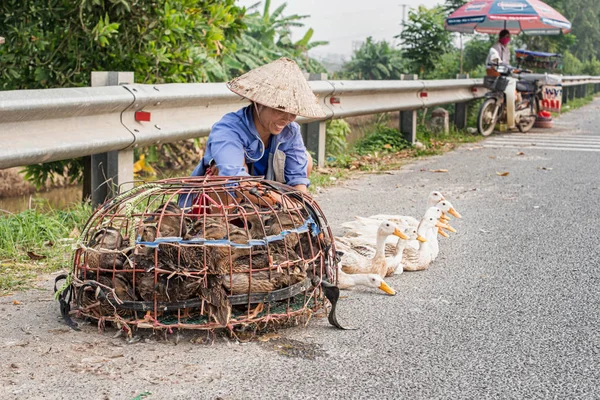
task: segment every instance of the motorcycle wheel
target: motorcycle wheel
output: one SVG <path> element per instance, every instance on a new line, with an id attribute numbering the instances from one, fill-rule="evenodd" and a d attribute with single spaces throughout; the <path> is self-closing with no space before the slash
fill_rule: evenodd
<path id="1" fill-rule="evenodd" d="M 521 133 L 525 133 L 532 129 L 536 121 L 539 110 L 538 100 L 534 100 L 533 108 L 532 113 L 533 111 L 533 115 L 529 118 L 527 122 L 522 122 L 518 124 L 517 123 L 517 127 Z"/>
<path id="2" fill-rule="evenodd" d="M 496 118 L 492 118 L 496 105 L 497 99 L 489 98 L 484 102 L 480 108 L 478 116 L 477 123 L 478 132 L 483 136 L 489 136 L 494 130 L 496 124 L 499 117 L 500 112 L 497 113 Z"/>

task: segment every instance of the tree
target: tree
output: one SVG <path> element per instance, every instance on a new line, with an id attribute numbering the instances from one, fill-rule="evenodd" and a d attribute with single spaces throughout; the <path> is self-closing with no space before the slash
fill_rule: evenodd
<path id="1" fill-rule="evenodd" d="M 135 72 L 136 81 L 146 83 L 181 82 L 201 82 L 213 79 L 219 56 L 235 49 L 234 42 L 244 28 L 242 21 L 244 9 L 235 6 L 234 0 L 79 0 L 75 9 L 72 0 L 5 0 L 0 3 L 0 26 L 5 29 L 6 44 L 0 47 L 0 89 L 23 89 L 89 85 L 91 70 L 122 70 Z"/>
<path id="2" fill-rule="evenodd" d="M 497 39 L 497 37 L 493 35 L 487 36 L 476 36 L 466 43 L 464 47 L 464 70 L 469 73 L 484 65 L 488 54 L 491 47 Z"/>
<path id="3" fill-rule="evenodd" d="M 441 7 L 436 7 L 429 9 L 420 5 L 416 12 L 410 10 L 408 20 L 401 34 L 396 36 L 402 40 L 404 55 L 410 62 L 412 67 L 422 75 L 433 71 L 436 63 L 442 55 L 452 47 L 451 33 L 444 30 L 444 23 L 445 15 Z"/>
<path id="4" fill-rule="evenodd" d="M 314 33 L 312 28 L 308 29 L 300 40 L 294 42 L 291 37 L 291 27 L 304 27 L 302 20 L 309 16 L 303 15 L 295 15 L 285 16 L 284 12 L 288 3 L 284 3 L 271 13 L 270 8 L 271 0 L 265 0 L 262 15 L 258 10 L 259 2 L 248 9 L 250 12 L 244 18 L 244 24 L 248 27 L 236 42 L 236 51 L 225 55 L 224 64 L 228 69 L 227 73 L 229 77 L 234 77 L 273 60 L 284 56 L 295 60 L 301 68 L 309 72 L 325 72 L 325 68 L 315 60 L 308 56 L 308 50 L 328 43 L 323 41 L 310 42 Z"/>
<path id="5" fill-rule="evenodd" d="M 352 56 L 351 60 L 344 64 L 342 68 L 342 76 L 348 79 L 365 80 L 383 80 L 400 79 L 401 75 L 404 71 L 405 64 L 400 51 L 391 47 L 389 43 L 384 40 L 380 42 L 373 41 L 372 37 L 368 37 L 366 40 Z"/>

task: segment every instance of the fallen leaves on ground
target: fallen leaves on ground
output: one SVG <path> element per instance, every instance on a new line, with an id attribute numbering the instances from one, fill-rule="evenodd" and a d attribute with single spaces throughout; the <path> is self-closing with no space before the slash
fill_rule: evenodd
<path id="1" fill-rule="evenodd" d="M 504 177 L 509 175 L 509 172 L 498 172 L 497 170 L 496 174 L 499 176 L 503 176 Z"/>
<path id="2" fill-rule="evenodd" d="M 522 156 L 526 154 L 523 152 L 519 152 L 515 154 L 518 156 Z"/>
<path id="3" fill-rule="evenodd" d="M 37 254 L 31 251 L 27 251 L 26 253 L 30 260 L 35 261 L 37 261 L 42 260 L 47 258 L 46 256 Z"/>
<path id="4" fill-rule="evenodd" d="M 430 170 L 430 172 L 439 173 L 447 173 L 448 171 L 448 169 L 436 169 L 434 170 Z"/>
<path id="5" fill-rule="evenodd" d="M 13 305 L 22 305 L 22 302 L 21 302 L 17 300 L 13 300 Z"/>

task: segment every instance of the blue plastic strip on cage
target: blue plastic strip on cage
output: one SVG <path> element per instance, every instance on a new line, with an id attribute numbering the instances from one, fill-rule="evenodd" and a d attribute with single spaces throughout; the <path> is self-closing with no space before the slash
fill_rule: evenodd
<path id="1" fill-rule="evenodd" d="M 311 232 L 312 236 L 317 236 L 321 231 L 315 221 L 310 216 L 301 227 L 283 231 L 279 234 L 269 236 L 264 239 L 251 239 L 246 243 L 242 244 L 233 242 L 227 239 L 221 239 L 211 240 L 203 238 L 196 238 L 185 240 L 181 237 L 164 237 L 156 238 L 153 242 L 141 241 L 140 237 L 135 241 L 136 245 L 143 245 L 154 249 L 163 243 L 184 244 L 203 244 L 207 246 L 230 246 L 236 248 L 250 248 L 254 246 L 264 246 L 270 243 L 284 240 L 285 236 L 295 233 L 300 234 L 300 233 Z"/>

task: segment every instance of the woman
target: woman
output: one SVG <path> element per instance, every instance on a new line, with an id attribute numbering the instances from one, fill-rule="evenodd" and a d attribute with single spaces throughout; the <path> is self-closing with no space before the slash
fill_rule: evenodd
<path id="1" fill-rule="evenodd" d="M 207 174 L 226 176 L 265 176 L 266 179 L 280 181 L 306 193 L 309 182 L 309 176 L 312 166 L 312 160 L 303 142 L 299 125 L 294 122 L 297 115 L 315 119 L 323 118 L 327 115 L 318 104 L 317 100 L 300 69 L 294 61 L 286 58 L 282 58 L 250 71 L 226 84 L 231 91 L 251 101 L 250 105 L 236 112 L 227 114 L 212 127 L 203 158 L 191 176 L 203 176 Z"/>

